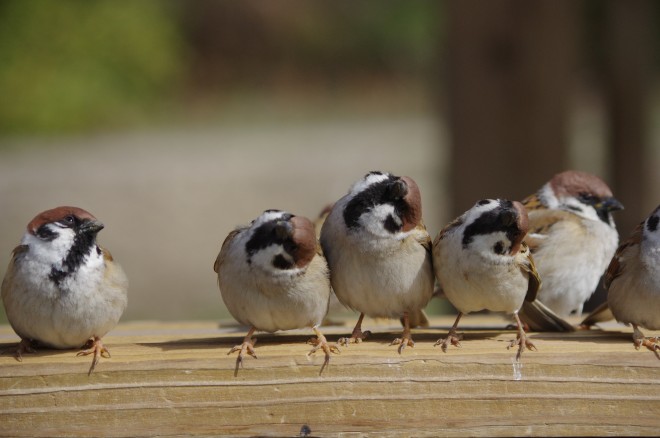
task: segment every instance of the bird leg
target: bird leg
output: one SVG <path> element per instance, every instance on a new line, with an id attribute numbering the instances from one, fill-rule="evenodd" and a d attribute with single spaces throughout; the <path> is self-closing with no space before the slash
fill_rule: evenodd
<path id="1" fill-rule="evenodd" d="M 253 357 L 257 359 L 254 349 L 254 344 L 256 343 L 256 339 L 252 338 L 251 337 L 256 329 L 253 325 L 249 330 L 247 334 L 244 338 L 242 344 L 234 346 L 230 350 L 227 355 L 231 354 L 237 351 L 239 352 L 236 362 L 234 377 L 238 376 L 238 369 L 242 368 L 243 362 L 243 358 L 246 353 Z"/>
<path id="2" fill-rule="evenodd" d="M 361 327 L 362 322 L 364 317 L 364 313 L 361 313 L 357 322 L 353 330 L 350 338 L 340 338 L 338 341 L 339 344 L 343 346 L 347 346 L 351 343 L 359 343 L 366 338 L 372 333 L 369 331 L 362 332 Z"/>
<path id="3" fill-rule="evenodd" d="M 84 356 L 92 354 L 94 355 L 92 363 L 88 372 L 88 376 L 91 375 L 99 361 L 101 356 L 105 358 L 109 358 L 111 357 L 108 349 L 102 344 L 101 338 L 94 336 L 83 346 L 83 348 L 88 347 L 88 349 L 79 352 L 76 356 Z"/>
<path id="4" fill-rule="evenodd" d="M 654 352 L 656 356 L 660 359 L 660 339 L 656 337 L 650 338 L 645 337 L 641 331 L 636 324 L 632 324 L 634 329 L 633 336 L 634 345 L 637 350 L 642 346 L 643 346 Z"/>
<path id="5" fill-rule="evenodd" d="M 0 353 L 1 355 L 7 354 L 11 352 L 17 361 L 22 362 L 22 355 L 26 353 L 36 353 L 34 346 L 35 342 L 29 339 L 21 338 L 21 340 L 17 345 L 15 350 L 10 349 L 4 350 Z"/>
<path id="6" fill-rule="evenodd" d="M 450 329 L 446 338 L 438 340 L 433 346 L 441 345 L 442 351 L 446 352 L 449 344 L 461 348 L 460 342 L 463 338 L 463 334 L 459 334 L 456 332 L 458 324 L 463 314 L 462 312 L 459 312 L 454 324 Z"/>
<path id="7" fill-rule="evenodd" d="M 517 338 L 511 341 L 507 348 L 508 349 L 517 345 L 519 346 L 518 351 L 516 355 L 516 361 L 520 362 L 521 357 L 524 350 L 526 348 L 530 350 L 537 350 L 534 344 L 529 340 L 528 340 L 522 324 L 520 320 L 518 315 L 518 311 L 515 311 L 513 315 L 517 323 L 518 329 L 518 333 Z"/>
<path id="8" fill-rule="evenodd" d="M 406 346 L 414 347 L 414 342 L 412 339 L 410 331 L 409 316 L 408 312 L 404 312 L 402 320 L 404 326 L 401 338 L 397 338 L 392 341 L 390 345 L 399 345 L 398 352 L 400 355 Z"/>
<path id="9" fill-rule="evenodd" d="M 340 354 L 340 351 L 336 343 L 328 343 L 324 335 L 319 331 L 317 326 L 311 327 L 316 335 L 316 338 L 312 338 L 307 342 L 315 346 L 310 351 L 307 355 L 308 358 L 313 354 L 320 349 L 324 350 L 325 355 L 325 359 L 319 373 L 320 376 L 324 369 L 328 366 L 330 359 L 330 353 Z"/>

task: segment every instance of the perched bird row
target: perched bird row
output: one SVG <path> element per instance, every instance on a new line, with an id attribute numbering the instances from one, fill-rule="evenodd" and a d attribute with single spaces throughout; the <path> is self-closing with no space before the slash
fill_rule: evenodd
<path id="1" fill-rule="evenodd" d="M 349 192 L 324 213 L 319 237 L 311 220 L 279 210 L 267 210 L 247 226 L 237 228 L 226 237 L 214 265 L 222 298 L 234 319 L 250 328 L 242 343 L 228 352 L 237 352 L 236 373 L 247 354 L 256 357 L 253 334 L 257 331 L 271 332 L 308 327 L 315 333 L 309 355 L 321 350 L 325 355 L 321 373 L 340 347 L 328 341 L 319 329 L 332 298 L 361 314 L 350 336 L 338 340 L 342 346 L 361 342 L 369 333 L 361 329 L 364 316 L 402 319 L 403 334 L 392 342 L 400 352 L 414 345 L 410 327 L 426 322 L 423 310 L 434 295 L 444 295 L 460 312 L 447 337 L 436 342 L 445 352 L 450 345 L 460 346 L 457 325 L 464 314 L 484 310 L 512 313 L 519 331 L 509 347 L 518 346 L 517 361 L 525 349 L 536 348 L 523 331 L 525 325 L 534 330 L 574 330 L 562 317 L 574 312 L 580 315 L 584 303 L 594 291 L 609 262 L 604 284 L 610 290 L 607 304 L 585 320 L 587 326 L 613 315 L 618 321 L 633 325 L 635 347 L 646 346 L 660 357 L 658 340 L 646 338 L 638 328 L 660 329 L 660 207 L 652 213 L 617 251 L 618 235 L 610 212 L 623 208 L 602 180 L 584 172 L 567 171 L 556 175 L 535 194 L 520 203 L 502 199 L 483 199 L 445 227 L 433 242 L 423 223 L 420 190 L 412 178 L 372 171 L 350 188 Z M 78 354 L 94 354 L 90 375 L 101 357 L 110 355 L 100 339 L 117 323 L 127 304 L 127 278 L 108 251 L 97 245 L 96 235 L 104 226 L 85 210 L 73 207 L 60 207 L 40 213 L 30 222 L 20 245 L 15 249 L 2 285 L 2 298 L 10 324 L 21 339 L 16 351 L 17 360 L 38 345 L 63 349 L 88 347 Z"/>

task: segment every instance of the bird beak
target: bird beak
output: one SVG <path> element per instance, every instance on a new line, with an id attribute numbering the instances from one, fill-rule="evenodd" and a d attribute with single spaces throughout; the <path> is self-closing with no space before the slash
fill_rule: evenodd
<path id="1" fill-rule="evenodd" d="M 389 189 L 390 191 L 390 196 L 394 199 L 401 199 L 405 197 L 408 193 L 408 186 L 406 182 L 402 179 L 398 179 L 392 183 Z"/>
<path id="2" fill-rule="evenodd" d="M 625 208 L 618 200 L 613 197 L 609 197 L 604 199 L 599 203 L 594 206 L 599 210 L 603 209 L 609 212 L 613 211 L 622 210 Z"/>
<path id="3" fill-rule="evenodd" d="M 293 231 L 293 227 L 289 221 L 278 221 L 275 225 L 275 233 L 277 237 L 281 239 L 285 239 L 289 237 Z"/>
<path id="4" fill-rule="evenodd" d="M 88 220 L 90 221 L 86 221 L 81 225 L 80 229 L 82 233 L 83 232 L 93 234 L 97 233 L 104 228 L 104 224 L 99 221 L 95 220 Z"/>
<path id="5" fill-rule="evenodd" d="M 513 210 L 506 210 L 504 211 L 503 211 L 500 217 L 503 225 L 508 227 L 509 226 L 517 222 L 517 215 L 515 211 Z"/>

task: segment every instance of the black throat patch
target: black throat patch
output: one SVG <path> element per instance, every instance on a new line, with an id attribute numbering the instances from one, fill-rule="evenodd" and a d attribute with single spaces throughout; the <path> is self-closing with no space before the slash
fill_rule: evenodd
<path id="1" fill-rule="evenodd" d="M 63 269 L 52 267 L 49 277 L 58 287 L 64 279 L 77 271 L 84 261 L 86 256 L 90 255 L 95 247 L 98 254 L 101 250 L 96 245 L 96 237 L 95 233 L 80 232 L 75 235 L 73 244 L 63 262 Z"/>

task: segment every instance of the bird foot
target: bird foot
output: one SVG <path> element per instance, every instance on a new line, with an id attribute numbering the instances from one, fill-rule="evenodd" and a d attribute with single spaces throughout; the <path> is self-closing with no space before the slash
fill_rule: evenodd
<path id="1" fill-rule="evenodd" d="M 404 350 L 406 346 L 414 347 L 415 344 L 410 335 L 404 335 L 400 338 L 397 338 L 393 340 L 390 344 L 391 345 L 399 345 L 398 349 L 398 353 L 401 354 L 403 350 Z"/>
<path id="2" fill-rule="evenodd" d="M 236 361 L 235 371 L 234 376 L 236 377 L 238 374 L 238 369 L 243 367 L 243 359 L 246 354 L 251 356 L 257 360 L 257 357 L 254 349 L 254 345 L 256 342 L 256 338 L 249 338 L 244 339 L 243 343 L 235 346 L 231 348 L 227 355 L 229 355 L 237 351 L 239 352 Z"/>
<path id="3" fill-rule="evenodd" d="M 27 339 L 22 339 L 18 344 L 15 349 L 7 349 L 0 352 L 0 355 L 3 355 L 11 353 L 17 361 L 22 362 L 22 355 L 26 353 L 32 354 L 38 352 L 33 348 L 34 342 Z"/>
<path id="4" fill-rule="evenodd" d="M 656 337 L 646 337 L 642 336 L 633 336 L 633 339 L 635 347 L 638 350 L 643 346 L 647 348 L 651 351 L 660 359 L 660 338 Z"/>
<path id="5" fill-rule="evenodd" d="M 324 370 L 328 365 L 331 357 L 331 353 L 340 354 L 339 346 L 335 343 L 328 343 L 324 335 L 318 332 L 317 337 L 309 339 L 308 343 L 314 346 L 307 354 L 308 358 L 315 353 L 320 349 L 325 353 L 325 358 L 318 375 L 321 375 Z"/>
<path id="6" fill-rule="evenodd" d="M 92 337 L 82 348 L 88 348 L 84 350 L 79 352 L 76 356 L 86 356 L 92 354 L 94 355 L 92 363 L 88 372 L 88 376 L 92 374 L 101 357 L 107 358 L 111 358 L 109 351 L 103 344 L 100 338 L 96 337 Z"/>
<path id="7" fill-rule="evenodd" d="M 463 334 L 456 333 L 455 329 L 451 329 L 448 334 L 446 338 L 438 340 L 434 345 L 435 346 L 440 345 L 443 352 L 446 352 L 448 345 L 452 345 L 459 348 L 461 347 L 460 341 L 463 339 Z"/>
<path id="8" fill-rule="evenodd" d="M 365 331 L 363 332 L 359 329 L 354 329 L 350 338 L 343 337 L 338 340 L 339 345 L 343 346 L 347 346 L 351 343 L 360 343 L 365 340 L 371 335 L 371 331 Z"/>
<path id="9" fill-rule="evenodd" d="M 508 350 L 513 347 L 518 346 L 518 351 L 516 355 L 516 361 L 519 363 L 523 352 L 525 348 L 529 350 L 537 350 L 534 344 L 529 340 L 528 340 L 526 335 L 521 335 L 519 334 L 516 339 L 512 340 L 507 347 Z"/>

